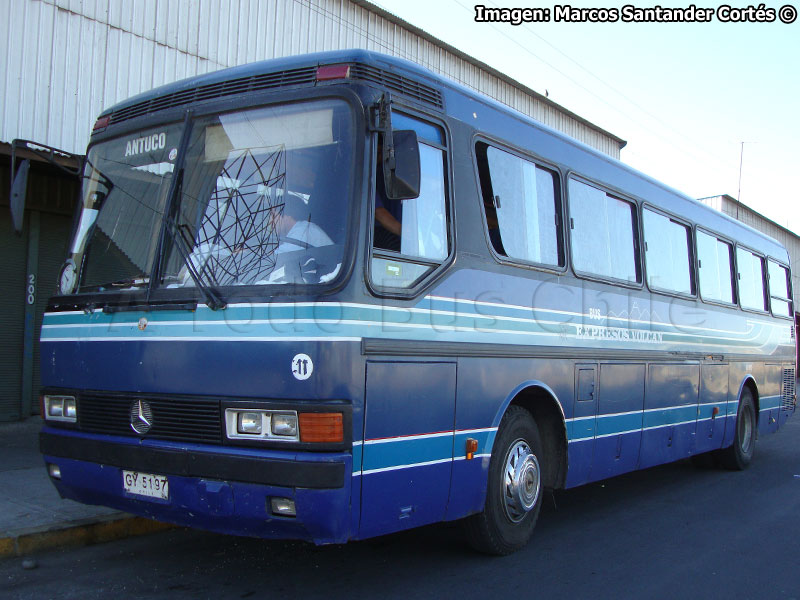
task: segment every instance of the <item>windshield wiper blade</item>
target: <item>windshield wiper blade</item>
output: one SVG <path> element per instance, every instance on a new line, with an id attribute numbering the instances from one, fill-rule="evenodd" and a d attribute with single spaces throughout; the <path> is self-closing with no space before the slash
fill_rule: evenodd
<path id="1" fill-rule="evenodd" d="M 102 285 L 109 287 L 123 287 L 121 288 L 130 287 L 140 287 L 148 285 L 150 281 L 150 277 L 140 277 L 138 278 L 132 278 L 124 279 L 108 283 Z"/>
<path id="2" fill-rule="evenodd" d="M 148 286 L 151 278 L 141 276 L 122 279 L 110 282 L 81 287 L 81 291 L 97 290 L 113 288 L 118 289 L 136 288 Z"/>
<path id="3" fill-rule="evenodd" d="M 165 219 L 167 230 L 183 260 L 187 271 L 199 289 L 206 299 L 206 304 L 213 310 L 224 309 L 227 305 L 225 301 L 207 284 L 203 281 L 201 276 L 197 271 L 190 256 L 191 252 L 177 225 L 171 217 L 167 215 Z"/>

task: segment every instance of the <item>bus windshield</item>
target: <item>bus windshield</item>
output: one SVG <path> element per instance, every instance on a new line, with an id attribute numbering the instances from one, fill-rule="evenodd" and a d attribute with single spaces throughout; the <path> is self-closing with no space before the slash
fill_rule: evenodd
<path id="1" fill-rule="evenodd" d="M 154 266 L 160 264 L 158 286 L 166 288 L 213 287 L 277 284 L 314 284 L 331 282 L 341 270 L 352 176 L 352 116 L 344 101 L 324 100 L 249 109 L 200 118 L 193 122 L 185 149 L 178 146 L 184 131 L 179 123 L 101 143 L 90 150 L 84 175 L 83 209 L 72 255 L 79 267 L 82 260 L 81 291 L 126 290 L 148 285 Z M 164 244 L 157 243 L 164 228 Z"/>

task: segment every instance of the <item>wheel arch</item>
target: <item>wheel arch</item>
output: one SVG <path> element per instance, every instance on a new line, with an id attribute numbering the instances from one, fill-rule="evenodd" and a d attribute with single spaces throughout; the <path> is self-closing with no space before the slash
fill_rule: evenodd
<path id="1" fill-rule="evenodd" d="M 531 414 L 538 427 L 545 455 L 555 459 L 546 461 L 547 468 L 544 474 L 544 487 L 554 489 L 563 487 L 565 482 L 568 468 L 568 443 L 566 421 L 564 409 L 555 392 L 547 385 L 539 381 L 527 381 L 516 388 L 509 394 L 495 418 L 494 425 L 498 426 L 503 416 L 510 406 L 520 406 Z"/>
<path id="2" fill-rule="evenodd" d="M 758 424 L 760 413 L 760 402 L 758 388 L 756 380 L 753 375 L 748 373 L 742 380 L 740 384 L 737 396 L 737 403 L 741 398 L 741 396 L 745 388 L 749 389 L 753 398 L 756 421 L 756 426 Z"/>

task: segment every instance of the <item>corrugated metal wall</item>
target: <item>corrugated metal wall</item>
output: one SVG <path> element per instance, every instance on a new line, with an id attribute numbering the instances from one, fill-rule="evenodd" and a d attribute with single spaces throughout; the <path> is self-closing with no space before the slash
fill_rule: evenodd
<path id="1" fill-rule="evenodd" d="M 93 119 L 104 108 L 148 89 L 193 75 L 258 60 L 317 51 L 358 47 L 401 56 L 493 97 L 618 159 L 619 140 L 564 112 L 555 105 L 522 89 L 391 19 L 348 0 L 6 0 L 6 18 L 0 22 L 0 37 L 4 42 L 3 73 L 0 77 L 0 140 L 31 139 L 75 153 L 84 153 Z"/>

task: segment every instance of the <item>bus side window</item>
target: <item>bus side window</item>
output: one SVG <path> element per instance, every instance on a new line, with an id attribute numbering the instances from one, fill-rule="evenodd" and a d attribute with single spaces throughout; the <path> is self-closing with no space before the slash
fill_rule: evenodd
<path id="1" fill-rule="evenodd" d="M 478 159 L 478 169 L 485 212 L 487 229 L 492 246 L 497 254 L 530 263 L 559 267 L 565 265 L 561 229 L 561 211 L 558 178 L 555 173 L 531 161 L 480 142 L 476 147 Z"/>
<path id="2" fill-rule="evenodd" d="M 575 179 L 569 179 L 569 209 L 573 266 L 577 272 L 632 283 L 641 283 L 641 272 L 637 257 L 637 230 L 635 205 L 627 201 L 615 197 L 596 187 Z"/>
<path id="3" fill-rule="evenodd" d="M 768 266 L 770 297 L 770 302 L 773 314 L 777 316 L 792 317 L 791 300 L 791 289 L 789 273 L 787 268 L 769 259 Z"/>
<path id="4" fill-rule="evenodd" d="M 733 276 L 733 253 L 732 246 L 728 243 L 702 231 L 697 230 L 697 251 L 698 255 L 700 294 L 703 299 L 731 304 L 735 303 Z"/>
<path id="5" fill-rule="evenodd" d="M 443 143 L 444 134 L 437 126 L 397 113 L 393 113 L 393 128 L 413 129 L 417 132 L 420 156 L 420 194 L 417 198 L 405 200 L 390 200 L 386 198 L 383 179 L 379 171 L 376 175 L 375 206 L 375 219 L 373 237 L 373 255 L 371 265 L 371 280 L 378 286 L 396 288 L 410 288 L 435 269 L 449 256 L 450 248 L 448 229 L 447 193 L 446 182 L 446 151 Z M 375 161 L 376 167 L 382 163 L 379 155 Z"/>
<path id="6" fill-rule="evenodd" d="M 688 227 L 658 212 L 645 208 L 643 214 L 645 249 L 645 257 L 648 285 L 654 289 L 685 294 L 694 294 L 691 264 L 691 233 Z"/>
<path id="7" fill-rule="evenodd" d="M 478 172 L 481 185 L 481 189 L 487 228 L 490 241 L 495 252 L 502 256 L 508 256 L 502 244 L 499 228 L 499 223 L 492 190 L 491 181 L 488 164 L 486 160 L 486 144 L 478 144 Z"/>
<path id="8" fill-rule="evenodd" d="M 736 253 L 738 272 L 739 297 L 742 308 L 764 312 L 768 312 L 767 296 L 764 285 L 764 259 L 743 247 L 737 247 Z"/>

